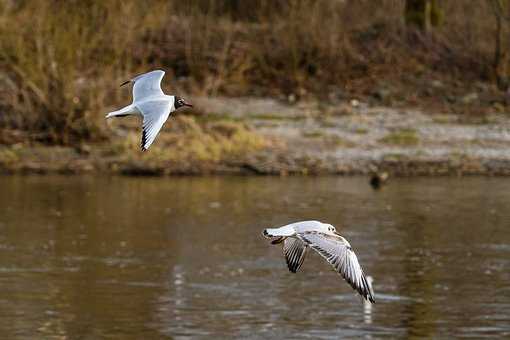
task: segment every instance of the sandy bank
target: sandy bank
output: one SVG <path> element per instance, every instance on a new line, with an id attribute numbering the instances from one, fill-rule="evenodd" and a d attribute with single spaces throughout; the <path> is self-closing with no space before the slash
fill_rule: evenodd
<path id="1" fill-rule="evenodd" d="M 137 120 L 132 118 L 106 123 L 113 135 L 112 140 L 94 144 L 84 144 L 74 147 L 58 147 L 21 143 L 0 146 L 0 170 L 5 173 L 74 173 L 93 172 L 144 175 L 253 174 L 268 175 L 307 174 L 365 174 L 375 167 L 400 176 L 421 175 L 510 175 L 510 116 L 502 112 L 477 116 L 471 116 L 437 113 L 431 114 L 412 109 L 375 107 L 356 101 L 323 104 L 319 102 L 307 102 L 291 104 L 271 100 L 251 98 L 194 98 L 194 102 L 201 108 L 201 115 L 172 117 L 151 149 L 143 154 L 138 149 Z"/>

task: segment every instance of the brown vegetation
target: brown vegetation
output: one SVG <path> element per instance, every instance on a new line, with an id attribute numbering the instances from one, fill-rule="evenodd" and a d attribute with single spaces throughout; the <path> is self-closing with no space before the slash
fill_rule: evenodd
<path id="1" fill-rule="evenodd" d="M 316 96 L 341 99 L 352 96 L 372 95 L 386 102 L 387 92 L 394 98 L 413 104 L 423 101 L 451 103 L 455 96 L 468 93 L 478 84 L 495 82 L 494 66 L 496 34 L 507 34 L 496 25 L 508 26 L 506 0 L 498 0 L 497 15 L 489 2 L 442 1 L 443 23 L 427 34 L 404 25 L 405 0 L 365 0 L 347 1 L 319 0 L 281 1 L 263 0 L 119 1 L 55 1 L 38 0 L 26 1 L 0 0 L 0 128 L 30 130 L 32 139 L 50 143 L 73 144 L 80 140 L 104 138 L 103 112 L 128 100 L 128 91 L 119 91 L 117 85 L 127 77 L 156 67 L 166 69 L 173 90 L 212 95 L 292 95 L 296 97 Z M 498 79 L 508 77 L 508 60 L 504 61 L 498 60 Z"/>

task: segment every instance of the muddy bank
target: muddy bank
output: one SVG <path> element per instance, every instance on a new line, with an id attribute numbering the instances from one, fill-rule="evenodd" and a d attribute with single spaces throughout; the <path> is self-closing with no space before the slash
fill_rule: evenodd
<path id="1" fill-rule="evenodd" d="M 504 112 L 497 112 L 481 115 L 459 115 L 443 113 L 427 113 L 414 109 L 371 106 L 357 100 L 326 104 L 314 101 L 291 104 L 273 100 L 250 98 L 192 98 L 201 112 L 193 116 L 181 115 L 172 118 L 165 126 L 161 134 L 148 152 L 139 151 L 138 121 L 134 118 L 105 122 L 112 135 L 111 140 L 94 144 L 84 144 L 74 147 L 52 147 L 21 142 L 0 146 L 0 170 L 4 173 L 78 173 L 90 172 L 135 175 L 255 174 L 260 175 L 315 174 L 366 174 L 375 168 L 388 171 L 397 176 L 432 175 L 510 175 L 510 115 Z"/>

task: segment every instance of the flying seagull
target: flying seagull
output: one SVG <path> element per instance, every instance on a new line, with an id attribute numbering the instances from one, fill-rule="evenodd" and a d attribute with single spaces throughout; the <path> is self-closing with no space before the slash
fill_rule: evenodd
<path id="1" fill-rule="evenodd" d="M 142 127 L 142 134 L 141 147 L 142 151 L 147 150 L 154 141 L 158 133 L 168 118 L 171 112 L 185 106 L 191 107 L 193 106 L 180 97 L 164 94 L 161 88 L 161 81 L 166 72 L 160 70 L 156 70 L 138 76 L 123 83 L 121 86 L 134 82 L 133 91 L 133 103 L 119 110 L 108 113 L 105 118 L 118 117 L 122 117 L 130 115 L 136 115 L 141 116 L 143 120 Z"/>
<path id="2" fill-rule="evenodd" d="M 375 302 L 373 290 L 364 273 L 353 250 L 348 241 L 337 233 L 335 227 L 329 224 L 322 223 L 318 221 L 302 221 L 283 226 L 279 228 L 268 228 L 263 231 L 263 236 L 272 239 L 271 244 L 276 244 L 283 243 L 283 252 L 289 269 L 292 273 L 296 273 L 303 263 L 308 248 L 313 249 L 329 262 L 333 267 L 351 286 L 355 290 L 363 297 L 367 300 L 373 303 Z"/>

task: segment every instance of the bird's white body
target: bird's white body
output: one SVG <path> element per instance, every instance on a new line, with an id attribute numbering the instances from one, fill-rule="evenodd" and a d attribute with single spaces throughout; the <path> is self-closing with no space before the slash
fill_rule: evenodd
<path id="1" fill-rule="evenodd" d="M 133 90 L 133 103 L 119 110 L 108 113 L 105 118 L 120 117 L 130 115 L 134 115 L 141 116 L 143 120 L 143 129 L 141 146 L 142 150 L 147 150 L 154 141 L 158 133 L 168 118 L 171 112 L 175 111 L 175 96 L 164 94 L 161 88 L 161 81 L 165 73 L 163 70 L 156 70 L 138 76 L 128 81 L 134 83 Z"/>
<path id="2" fill-rule="evenodd" d="M 315 231 L 327 233 L 332 233 L 331 228 L 335 229 L 331 225 L 322 223 L 318 221 L 311 220 L 309 221 L 305 221 L 297 222 L 277 228 L 269 228 L 265 230 L 272 236 L 291 237 L 296 235 L 297 233 L 301 233 L 305 231 Z"/>
<path id="3" fill-rule="evenodd" d="M 318 221 L 302 221 L 283 226 L 278 228 L 269 228 L 262 231 L 265 237 L 273 239 L 272 244 L 283 243 L 283 248 L 284 254 L 289 270 L 294 273 L 300 268 L 303 262 L 308 248 L 313 249 L 329 262 L 340 275 L 362 296 L 370 302 L 374 302 L 374 294 L 370 284 L 365 276 L 356 256 L 348 241 L 337 233 L 335 228 L 329 224 L 322 223 Z"/>

